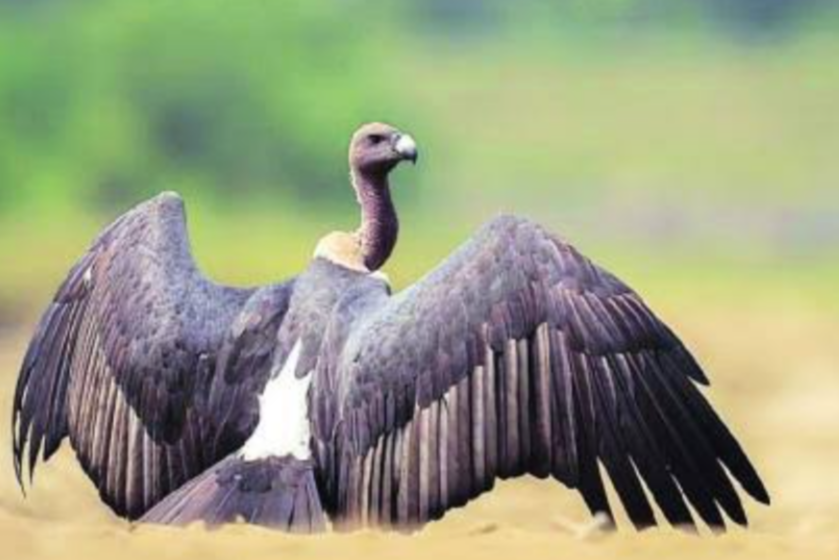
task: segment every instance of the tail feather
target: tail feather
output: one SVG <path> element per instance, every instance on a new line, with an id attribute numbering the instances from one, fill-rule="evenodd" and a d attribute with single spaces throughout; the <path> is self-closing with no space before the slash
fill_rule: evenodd
<path id="1" fill-rule="evenodd" d="M 326 530 L 326 518 L 317 490 L 312 463 L 288 457 L 273 457 L 251 461 L 235 456 L 229 456 L 169 495 L 141 518 L 140 523 L 175 525 L 186 525 L 201 521 L 211 527 L 241 521 L 252 524 L 298 533 L 314 533 Z"/>

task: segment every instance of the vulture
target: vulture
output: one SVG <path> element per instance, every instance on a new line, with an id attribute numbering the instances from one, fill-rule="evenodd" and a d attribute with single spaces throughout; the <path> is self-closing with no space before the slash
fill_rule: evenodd
<path id="1" fill-rule="evenodd" d="M 349 152 L 350 177 L 360 209 L 361 225 L 355 232 L 332 232 L 318 241 L 309 264 L 296 278 L 248 290 L 216 284 L 202 275 L 191 255 L 182 198 L 168 191 L 137 206 L 105 228 L 70 271 L 39 322 L 22 363 L 13 402 L 12 424 L 14 469 L 22 489 L 40 461 L 51 459 L 66 437 L 103 500 L 117 515 L 144 523 L 179 525 L 242 522 L 301 533 L 374 527 L 411 532 L 492 489 L 496 480 L 528 475 L 556 480 L 579 492 L 588 509 L 615 524 L 608 483 L 633 526 L 639 530 L 666 521 L 675 527 L 724 529 L 727 523 L 748 524 L 740 493 L 769 504 L 768 492 L 746 454 L 699 389 L 709 381 L 690 352 L 634 291 L 561 238 L 527 219 L 505 215 L 492 219 L 441 264 L 408 288 L 394 294 L 381 270 L 395 247 L 399 226 L 388 175 L 400 162 L 418 160 L 413 137 L 383 123 L 363 125 L 352 137 Z"/>

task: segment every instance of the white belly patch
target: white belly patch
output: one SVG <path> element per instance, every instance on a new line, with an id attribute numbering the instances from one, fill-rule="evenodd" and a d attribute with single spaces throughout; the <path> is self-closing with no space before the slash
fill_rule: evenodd
<path id="1" fill-rule="evenodd" d="M 259 420 L 256 429 L 240 451 L 240 456 L 246 460 L 254 460 L 274 456 L 279 457 L 289 455 L 301 460 L 311 458 L 310 444 L 311 434 L 308 415 L 308 394 L 312 375 L 310 371 L 303 377 L 298 379 L 295 374 L 302 347 L 301 341 L 297 340 L 282 366 L 277 375 L 275 369 L 262 394 L 259 399 Z"/>

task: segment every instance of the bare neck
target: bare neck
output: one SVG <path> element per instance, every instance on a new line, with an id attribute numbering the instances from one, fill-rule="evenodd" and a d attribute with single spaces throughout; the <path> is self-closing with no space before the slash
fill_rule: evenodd
<path id="1" fill-rule="evenodd" d="M 395 246 L 398 234 L 398 218 L 391 197 L 389 185 L 386 173 L 378 174 L 369 174 L 353 171 L 352 180 L 361 209 L 361 224 L 357 232 L 361 245 L 362 255 L 366 268 L 371 271 L 379 269 L 386 261 L 391 254 Z"/>

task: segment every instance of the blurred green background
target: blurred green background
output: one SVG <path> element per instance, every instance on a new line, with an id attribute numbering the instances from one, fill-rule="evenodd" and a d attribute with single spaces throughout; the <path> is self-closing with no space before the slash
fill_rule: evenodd
<path id="1" fill-rule="evenodd" d="M 137 202 L 162 190 L 178 190 L 187 200 L 196 255 L 208 273 L 224 282 L 262 283 L 300 270 L 321 233 L 355 226 L 354 200 L 347 186 L 346 145 L 350 134 L 362 121 L 386 120 L 412 133 L 421 144 L 422 165 L 398 173 L 395 192 L 405 227 L 391 273 L 402 286 L 442 258 L 480 223 L 502 210 L 530 215 L 572 239 L 603 263 L 663 298 L 716 289 L 740 299 L 756 292 L 788 291 L 834 305 L 839 235 L 839 2 L 824 0 L 625 0 L 542 2 L 415 0 L 400 2 L 347 0 L 253 1 L 194 0 L 133 2 L 97 0 L 0 1 L 0 325 L 29 320 L 99 228 Z"/>
<path id="2" fill-rule="evenodd" d="M 237 557 L 368 558 L 393 550 L 410 558 L 487 556 L 545 558 L 561 549 L 573 557 L 835 557 L 839 547 L 839 438 L 839 82 L 839 1 L 829 0 L 379 0 L 143 0 L 0 0 L 0 414 L 9 412 L 17 369 L 34 324 L 56 287 L 97 232 L 132 205 L 162 190 L 178 190 L 186 199 L 195 255 L 203 269 L 218 282 L 264 284 L 301 271 L 321 234 L 357 226 L 357 208 L 347 180 L 346 145 L 357 124 L 386 120 L 413 134 L 421 147 L 420 165 L 397 170 L 393 184 L 402 223 L 399 246 L 386 270 L 399 288 L 440 262 L 481 223 L 502 211 L 528 215 L 564 236 L 638 290 L 695 352 L 715 384 L 707 394 L 751 454 L 774 499 L 771 509 L 747 504 L 754 530 L 695 546 L 668 532 L 611 540 L 602 549 L 580 541 L 556 519 L 588 520 L 576 495 L 550 483 L 518 479 L 426 531 L 406 548 L 405 541 L 365 534 L 303 542 L 244 528 L 172 538 L 149 530 L 130 531 L 104 508 L 68 449 L 42 471 L 37 490 L 24 501 L 14 483 L 7 430 L 0 434 L 0 540 L 25 557 L 125 558 Z"/>

